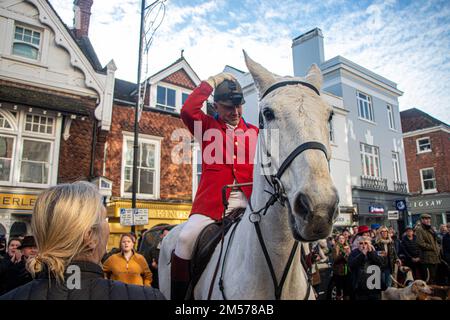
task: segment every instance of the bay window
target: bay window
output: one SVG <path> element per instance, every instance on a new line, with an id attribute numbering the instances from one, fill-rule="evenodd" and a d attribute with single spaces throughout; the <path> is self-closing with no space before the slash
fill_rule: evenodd
<path id="1" fill-rule="evenodd" d="M 30 187 L 47 187 L 56 183 L 57 162 L 58 156 L 56 150 L 58 149 L 59 141 L 59 134 L 61 127 L 61 120 L 54 116 L 28 112 L 24 110 L 19 110 L 15 111 L 4 109 L 0 109 L 0 185 L 6 185 Z"/>

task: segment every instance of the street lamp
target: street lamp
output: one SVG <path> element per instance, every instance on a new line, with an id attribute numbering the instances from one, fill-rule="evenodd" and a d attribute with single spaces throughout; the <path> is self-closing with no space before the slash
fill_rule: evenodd
<path id="1" fill-rule="evenodd" d="M 144 102 L 141 92 L 142 88 L 141 83 L 142 59 L 144 50 L 144 41 L 145 43 L 145 50 L 147 54 L 154 34 L 156 30 L 162 22 L 154 29 L 150 35 L 150 37 L 147 41 L 147 35 L 149 34 L 156 19 L 151 22 L 151 26 L 145 31 L 144 29 L 146 24 L 145 18 L 147 13 L 151 11 L 155 4 L 159 3 L 163 4 L 165 1 L 157 0 L 146 7 L 146 0 L 141 0 L 140 22 L 139 43 L 138 63 L 137 76 L 138 96 L 135 107 L 134 131 L 133 154 L 132 186 L 132 206 L 133 216 L 136 209 L 136 200 L 138 177 L 137 160 L 139 149 L 139 115 L 141 107 Z M 134 223 L 131 227 L 131 232 L 135 233 L 135 226 Z"/>

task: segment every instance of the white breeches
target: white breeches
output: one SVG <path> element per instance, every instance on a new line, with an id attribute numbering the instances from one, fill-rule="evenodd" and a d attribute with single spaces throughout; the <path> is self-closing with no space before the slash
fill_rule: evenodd
<path id="1" fill-rule="evenodd" d="M 180 232 L 175 249 L 175 253 L 178 257 L 186 260 L 190 260 L 193 252 L 197 237 L 204 228 L 208 225 L 214 222 L 214 220 L 207 216 L 200 214 L 192 214 L 189 218 Z M 241 207 L 245 208 L 247 205 L 247 200 L 244 194 L 240 191 L 233 191 L 228 199 L 229 203 L 228 208 L 226 214 L 237 208 Z"/>

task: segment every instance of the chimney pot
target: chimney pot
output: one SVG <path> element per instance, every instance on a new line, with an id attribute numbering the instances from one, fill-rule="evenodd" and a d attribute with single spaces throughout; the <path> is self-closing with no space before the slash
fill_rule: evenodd
<path id="1" fill-rule="evenodd" d="M 74 33 L 77 38 L 80 38 L 84 36 L 88 36 L 91 12 L 91 8 L 93 4 L 93 0 L 74 0 L 73 4 L 75 5 L 73 9 L 74 13 Z"/>

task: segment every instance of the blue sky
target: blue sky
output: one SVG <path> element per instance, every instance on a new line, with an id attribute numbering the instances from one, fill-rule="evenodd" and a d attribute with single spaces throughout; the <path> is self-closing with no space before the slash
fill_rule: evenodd
<path id="1" fill-rule="evenodd" d="M 202 79 L 222 71 L 226 63 L 246 71 L 241 49 L 245 49 L 252 57 L 275 73 L 286 75 L 293 75 L 291 47 L 292 39 L 317 26 L 323 30 L 326 60 L 340 55 L 397 83 L 399 89 L 405 93 L 399 100 L 401 110 L 417 107 L 445 122 L 450 123 L 450 1 L 402 1 L 388 0 L 384 1 L 302 0 L 259 1 L 253 0 L 190 0 L 167 0 L 165 17 L 154 38 L 149 54 L 148 67 L 144 71 L 151 75 L 179 58 L 181 48 L 187 60 Z M 138 0 L 94 0 L 91 19 L 90 38 L 103 65 L 113 58 L 118 66 L 116 77 L 135 82 L 136 76 L 139 18 L 138 13 L 140 5 Z M 72 26 L 72 0 L 50 0 L 67 25 Z"/>

